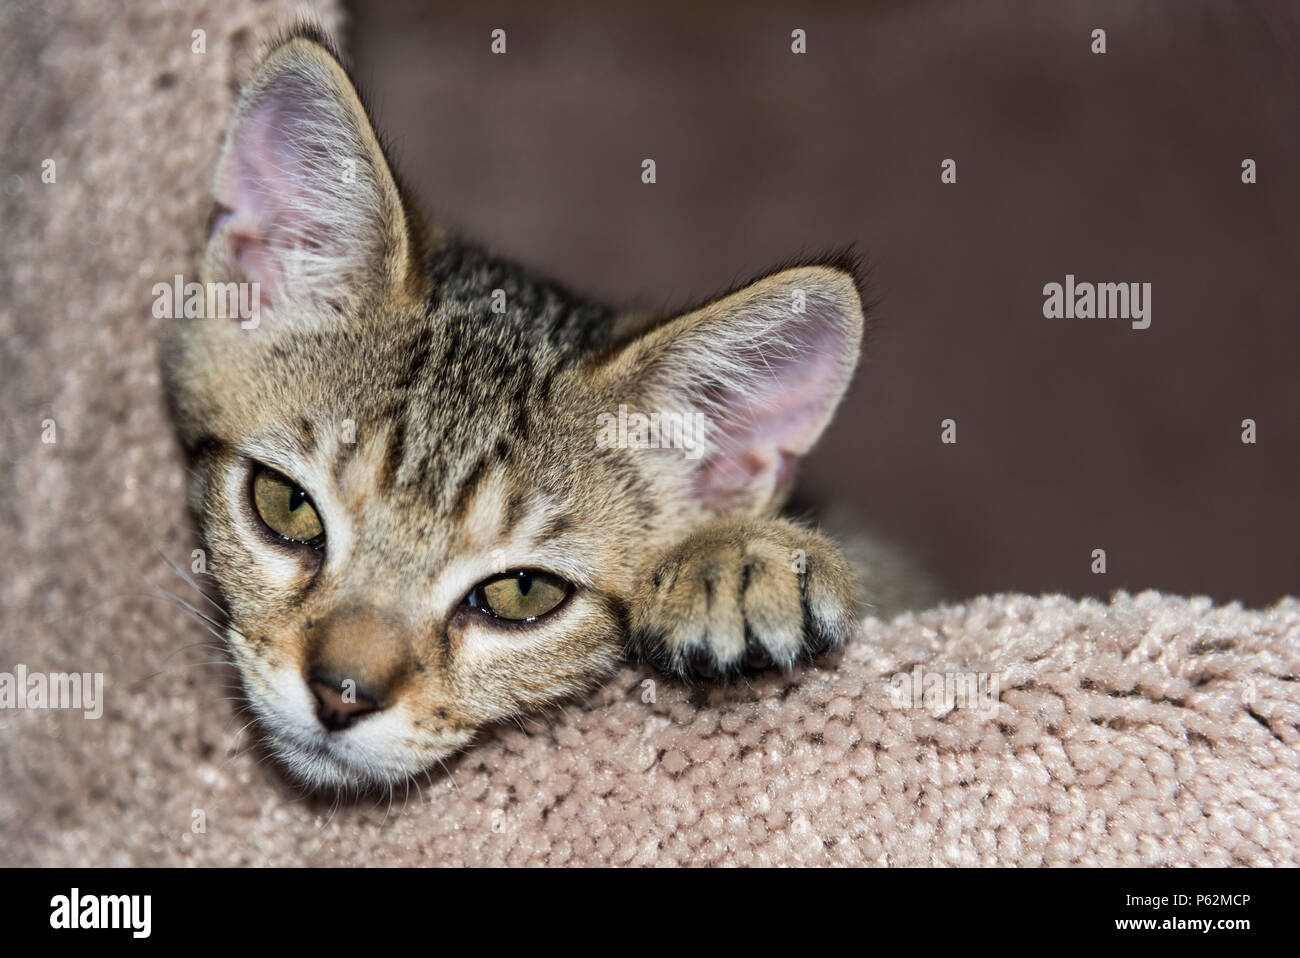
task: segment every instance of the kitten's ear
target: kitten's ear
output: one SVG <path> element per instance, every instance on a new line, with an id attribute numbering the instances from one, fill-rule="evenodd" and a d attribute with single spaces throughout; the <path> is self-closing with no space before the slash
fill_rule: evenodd
<path id="1" fill-rule="evenodd" d="M 776 273 L 654 329 L 625 346 L 606 367 L 618 396 L 628 395 L 640 413 L 701 412 L 704 417 L 703 454 L 676 457 L 691 471 L 694 496 L 708 510 L 761 512 L 785 490 L 793 462 L 813 447 L 847 388 L 857 362 L 864 326 L 863 305 L 850 271 L 829 265 L 796 267 Z"/>
<path id="2" fill-rule="evenodd" d="M 319 42 L 299 35 L 277 46 L 261 63 L 243 91 L 226 138 L 214 185 L 216 204 L 204 260 L 206 281 L 259 283 L 262 307 L 288 302 L 340 305 L 367 289 L 409 282 L 414 253 L 413 223 L 371 123 L 351 81 L 334 55 Z"/>

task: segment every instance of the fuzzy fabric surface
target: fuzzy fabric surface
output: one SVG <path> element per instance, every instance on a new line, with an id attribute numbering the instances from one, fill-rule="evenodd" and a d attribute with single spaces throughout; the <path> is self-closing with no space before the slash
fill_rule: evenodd
<path id="1" fill-rule="evenodd" d="M 862 635 L 834 659 L 789 676 L 770 675 L 722 689 L 689 689 L 630 666 L 584 701 L 494 732 L 407 792 L 339 803 L 295 793 L 258 749 L 230 688 L 234 679 L 204 628 L 163 593 L 202 603 L 168 568 L 161 554 L 190 567 L 183 468 L 161 400 L 151 286 L 191 271 L 215 150 L 225 125 L 236 67 L 274 18 L 289 19 L 299 5 L 234 0 L 216 5 L 161 2 L 108 17 L 93 6 L 4 2 L 0 35 L 3 267 L 0 277 L 0 483 L 0 670 L 104 673 L 103 717 L 67 710 L 0 710 L 0 865 L 793 864 L 1300 864 L 1300 600 L 1257 611 L 1153 593 L 1080 603 L 1061 597 L 991 596 L 864 626 Z M 193 30 L 205 29 L 206 52 L 193 53 Z M 41 181 L 44 159 L 55 160 L 55 182 Z"/>
<path id="2" fill-rule="evenodd" d="M 98 723 L 59 713 L 18 713 L 4 729 L 3 855 L 8 863 L 358 865 L 826 865 L 1300 865 L 1300 683 L 1300 602 L 1291 599 L 1263 613 L 1148 593 L 1109 603 L 1003 595 L 864 626 L 863 634 L 836 660 L 791 676 L 770 675 L 725 689 L 691 690 L 629 667 L 586 702 L 494 732 L 415 788 L 358 802 L 300 801 L 229 728 L 229 708 L 203 702 L 217 692 L 210 678 L 142 688 L 126 677 L 166 645 L 145 622 L 109 676 L 109 705 Z M 967 678 L 966 699 L 938 690 L 935 676 Z"/>

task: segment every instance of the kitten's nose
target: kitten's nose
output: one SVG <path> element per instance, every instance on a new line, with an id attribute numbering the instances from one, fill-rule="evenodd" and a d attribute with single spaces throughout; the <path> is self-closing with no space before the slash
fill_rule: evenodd
<path id="1" fill-rule="evenodd" d="M 335 609 L 310 623 L 307 632 L 307 649 L 302 674 L 315 699 L 317 716 L 323 727 L 332 732 L 348 729 L 362 718 L 392 705 L 399 697 L 413 670 L 411 629 L 404 618 L 391 612 L 362 605 L 350 605 Z"/>
<path id="2" fill-rule="evenodd" d="M 318 719 L 328 731 L 340 731 L 350 727 L 363 716 L 381 710 L 383 706 L 371 695 L 359 688 L 316 676 L 307 682 L 315 698 Z"/>

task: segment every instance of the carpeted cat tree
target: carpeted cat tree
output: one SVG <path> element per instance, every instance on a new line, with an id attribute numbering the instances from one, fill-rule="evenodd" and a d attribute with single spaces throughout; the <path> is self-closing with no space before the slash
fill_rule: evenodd
<path id="1" fill-rule="evenodd" d="M 1300 601 L 1254 610 L 1153 593 L 1080 603 L 1060 597 L 991 596 L 885 622 L 871 620 L 840 658 L 789 676 L 769 675 L 723 690 L 691 690 L 630 666 L 590 699 L 496 732 L 409 792 L 339 806 L 295 794 L 254 748 L 208 633 L 159 592 L 184 590 L 158 552 L 189 564 L 182 466 L 161 401 L 151 285 L 190 270 L 237 67 L 267 31 L 299 12 L 296 4 L 239 0 L 212 6 L 157 2 L 150 13 L 109 18 L 73 4 L 3 4 L 3 285 L 0 308 L 3 491 L 0 504 L 0 668 L 105 672 L 105 708 L 99 721 L 68 711 L 0 710 L 0 865 L 248 864 L 1300 864 Z M 317 9 L 327 28 L 340 23 L 334 6 Z"/>

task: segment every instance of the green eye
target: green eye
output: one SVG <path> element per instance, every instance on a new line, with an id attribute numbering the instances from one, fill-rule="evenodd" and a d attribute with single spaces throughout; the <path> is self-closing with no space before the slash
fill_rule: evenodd
<path id="1" fill-rule="evenodd" d="M 571 591 L 570 584 L 546 573 L 533 570 L 519 570 L 479 583 L 470 594 L 467 604 L 497 618 L 515 621 L 531 621 L 552 611 L 561 604 Z"/>
<path id="2" fill-rule="evenodd" d="M 306 492 L 284 476 L 264 466 L 255 476 L 253 482 L 253 502 L 259 516 L 272 532 L 288 540 L 306 544 L 315 544 L 324 532 L 320 519 Z"/>

